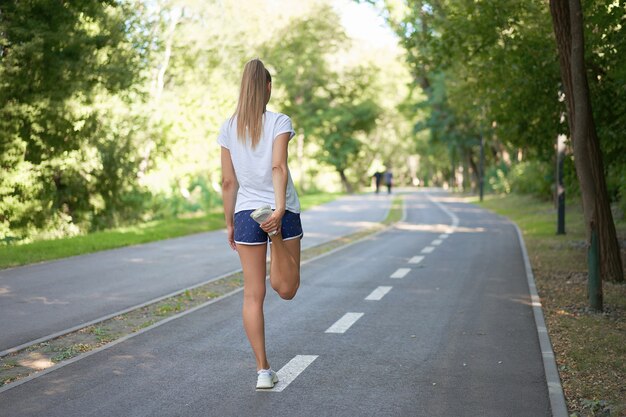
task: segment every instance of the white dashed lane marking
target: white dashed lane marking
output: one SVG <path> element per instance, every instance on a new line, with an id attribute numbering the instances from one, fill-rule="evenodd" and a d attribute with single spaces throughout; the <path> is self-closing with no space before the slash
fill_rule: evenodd
<path id="1" fill-rule="evenodd" d="M 408 263 L 413 264 L 419 264 L 424 258 L 424 256 L 413 256 L 408 262 Z"/>
<path id="2" fill-rule="evenodd" d="M 391 286 L 379 286 L 366 297 L 365 300 L 376 301 L 377 301 L 383 298 L 392 288 Z"/>
<path id="3" fill-rule="evenodd" d="M 344 333 L 360 318 L 365 314 L 363 313 L 358 313 L 348 312 L 341 318 L 326 330 L 325 333 Z"/>
<path id="4" fill-rule="evenodd" d="M 297 355 L 278 371 L 277 374 L 279 381 L 272 389 L 266 390 L 258 390 L 256 391 L 277 392 L 281 392 L 303 372 L 314 360 L 318 358 L 318 355 Z"/>
<path id="5" fill-rule="evenodd" d="M 409 273 L 411 269 L 409 268 L 399 268 L 389 277 L 392 278 L 403 278 Z"/>
<path id="6" fill-rule="evenodd" d="M 319 357 L 316 355 L 297 355 L 277 372 L 279 381 L 273 389 L 258 391 L 276 392 L 280 392 L 287 388 L 310 364 Z M 327 333 L 344 333 L 365 314 L 361 313 L 348 312 L 324 332 Z M 423 248 L 421 253 L 425 254 L 432 253 L 436 247 L 442 244 L 443 240 L 448 238 L 458 224 L 458 218 L 439 203 L 431 199 L 432 201 L 449 215 L 453 220 L 450 231 L 439 235 L 438 238 L 432 241 L 430 246 Z M 382 299 L 393 288 L 390 286 L 379 286 L 368 295 L 364 300 L 369 301 L 377 301 Z M 411 270 L 410 268 L 398 268 L 389 278 L 404 278 Z M 414 256 L 407 262 L 410 264 L 418 264 L 423 261 L 424 256 Z"/>

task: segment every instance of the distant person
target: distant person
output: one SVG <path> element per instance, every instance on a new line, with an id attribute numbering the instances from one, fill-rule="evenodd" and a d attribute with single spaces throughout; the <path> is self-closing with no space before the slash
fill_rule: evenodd
<path id="1" fill-rule="evenodd" d="M 386 187 L 387 185 L 388 194 L 391 194 L 391 192 L 393 181 L 393 175 L 390 169 L 388 169 L 384 174 L 384 179 Z"/>
<path id="2" fill-rule="evenodd" d="M 239 255 L 244 277 L 243 306 L 243 324 L 256 360 L 257 370 L 257 388 L 266 389 L 273 388 L 278 379 L 266 356 L 263 307 L 266 290 L 266 259 L 268 237 L 271 244 L 270 281 L 272 288 L 284 299 L 289 300 L 295 296 L 300 284 L 300 264 L 302 229 L 300 217 L 300 203 L 287 166 L 287 155 L 288 143 L 295 134 L 289 116 L 265 109 L 271 95 L 272 82 L 270 73 L 259 59 L 254 59 L 245 64 L 237 107 L 234 115 L 224 122 L 219 133 L 218 142 L 221 146 L 222 192 L 228 243 Z"/>
<path id="3" fill-rule="evenodd" d="M 375 190 L 376 194 L 380 194 L 379 193 L 383 175 L 381 172 L 377 171 L 373 176 L 375 179 Z"/>

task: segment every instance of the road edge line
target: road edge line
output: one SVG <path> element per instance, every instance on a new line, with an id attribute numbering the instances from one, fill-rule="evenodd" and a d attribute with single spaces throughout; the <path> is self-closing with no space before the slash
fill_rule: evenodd
<path id="1" fill-rule="evenodd" d="M 517 224 L 504 216 L 500 216 L 507 220 L 515 228 L 523 257 L 529 291 L 531 298 L 531 304 L 541 351 L 542 359 L 551 408 L 552 417 L 569 417 L 563 390 L 560 378 L 556 364 L 556 360 L 545 322 L 540 298 L 537 292 L 534 276 L 522 233 Z M 428 192 L 426 194 L 428 199 L 448 215 L 453 221 L 452 229 L 455 229 L 461 220 L 452 212 L 441 203 L 433 199 Z"/>
<path id="2" fill-rule="evenodd" d="M 438 201 L 436 201 L 428 192 L 424 192 L 427 198 L 447 215 L 451 218 L 452 222 L 450 226 L 450 233 L 454 233 L 455 229 L 459 226 L 460 220 L 458 216 Z"/>
<path id="3" fill-rule="evenodd" d="M 548 390 L 552 415 L 554 417 L 567 417 L 569 416 L 554 353 L 545 322 L 540 298 L 537 292 L 534 276 L 523 237 L 522 233 L 517 224 L 509 220 L 516 230 L 524 262 L 529 290 L 531 297 L 533 314 L 540 346 Z"/>

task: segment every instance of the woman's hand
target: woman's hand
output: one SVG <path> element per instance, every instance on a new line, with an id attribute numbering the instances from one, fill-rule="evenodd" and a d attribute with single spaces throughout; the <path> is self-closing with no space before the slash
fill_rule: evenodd
<path id="1" fill-rule="evenodd" d="M 231 226 L 227 226 L 227 239 L 230 247 L 235 251 L 237 251 L 237 247 L 234 238 L 234 226 L 230 225 Z"/>
<path id="2" fill-rule="evenodd" d="M 273 232 L 280 232 L 282 221 L 282 217 L 284 216 L 285 210 L 276 209 L 273 213 L 268 220 L 260 225 L 261 229 L 265 231 L 266 233 L 270 234 Z"/>

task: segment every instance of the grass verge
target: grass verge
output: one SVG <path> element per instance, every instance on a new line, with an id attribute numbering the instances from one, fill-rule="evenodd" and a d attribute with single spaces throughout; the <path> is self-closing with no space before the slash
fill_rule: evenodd
<path id="1" fill-rule="evenodd" d="M 188 216 L 147 222 L 132 226 L 100 231 L 84 235 L 66 238 L 38 241 L 21 245 L 10 245 L 0 246 L 0 269 L 5 268 L 89 253 L 160 240 L 220 229 L 225 227 L 223 212 L 220 208 L 213 212 L 197 216 Z M 337 193 L 317 193 L 301 196 L 300 200 L 303 211 L 315 206 L 337 199 L 341 194 Z"/>
<path id="2" fill-rule="evenodd" d="M 209 282 L 195 288 L 183 290 L 179 294 L 84 328 L 48 341 L 33 345 L 0 358 L 0 387 L 51 367 L 81 354 L 92 350 L 172 316 L 178 314 L 243 287 L 243 273 L 237 272 L 223 278 Z M 379 231 L 401 219 L 403 211 L 402 197 L 396 195 L 386 218 L 379 224 L 344 237 L 302 251 L 302 263 L 317 256 L 361 239 Z"/>
<path id="3" fill-rule="evenodd" d="M 573 417 L 615 417 L 626 416 L 626 285 L 604 282 L 604 313 L 595 313 L 589 309 L 586 297 L 587 274 L 586 241 L 582 211 L 579 204 L 570 203 L 566 213 L 566 235 L 556 235 L 556 210 L 550 202 L 543 202 L 528 196 L 508 195 L 504 196 L 489 196 L 479 205 L 513 220 L 522 230 L 535 277 L 569 410 Z M 616 224 L 619 239 L 622 243 L 626 238 L 626 222 L 622 221 Z M 626 251 L 622 247 L 622 259 L 626 266 Z"/>

